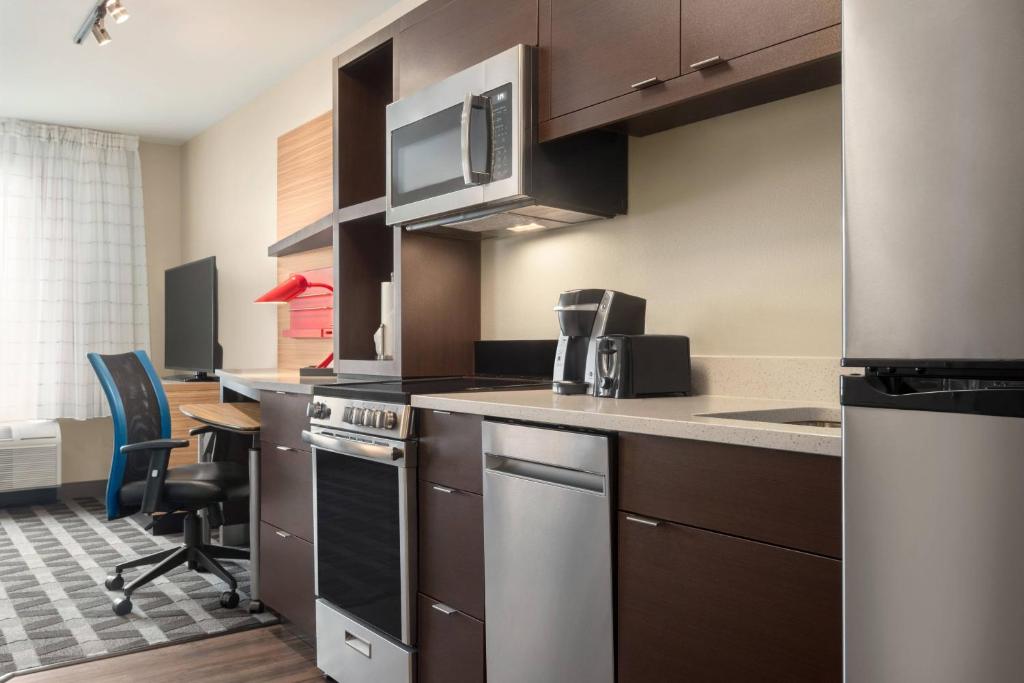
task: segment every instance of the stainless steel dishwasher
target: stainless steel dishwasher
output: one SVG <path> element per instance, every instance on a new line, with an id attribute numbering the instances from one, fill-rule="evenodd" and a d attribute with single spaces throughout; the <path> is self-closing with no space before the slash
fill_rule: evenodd
<path id="1" fill-rule="evenodd" d="M 564 683 L 568 681 L 611 683 L 614 679 L 614 640 L 612 567 L 611 442 L 605 435 L 487 421 L 483 424 L 486 633 L 486 662 L 488 683 Z"/>

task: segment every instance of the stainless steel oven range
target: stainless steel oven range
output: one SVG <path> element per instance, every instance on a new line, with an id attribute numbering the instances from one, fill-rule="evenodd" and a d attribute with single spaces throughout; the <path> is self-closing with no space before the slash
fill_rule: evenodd
<path id="1" fill-rule="evenodd" d="M 416 638 L 415 611 L 417 559 L 415 414 L 409 402 L 413 393 L 443 393 L 545 386 L 534 381 L 509 378 L 455 377 L 316 386 L 308 409 L 310 428 L 302 437 L 312 447 L 314 470 L 314 530 L 317 666 L 334 679 L 348 683 L 413 683 Z"/>

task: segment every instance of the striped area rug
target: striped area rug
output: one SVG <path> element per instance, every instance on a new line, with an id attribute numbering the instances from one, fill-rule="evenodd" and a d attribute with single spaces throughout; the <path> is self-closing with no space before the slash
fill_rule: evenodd
<path id="1" fill-rule="evenodd" d="M 152 536 L 132 517 L 107 522 L 102 501 L 89 497 L 42 506 L 0 509 L 0 681 L 13 672 L 141 649 L 174 641 L 222 633 L 277 621 L 270 613 L 251 615 L 247 612 L 248 562 L 221 561 L 239 582 L 240 606 L 231 610 L 221 607 L 219 597 L 227 586 L 211 574 L 189 571 L 183 565 L 133 594 L 134 612 L 125 618 L 113 614 L 111 605 L 122 593 L 107 591 L 102 583 L 118 562 L 181 544 L 181 535 Z M 144 569 L 126 570 L 126 581 L 130 581 Z"/>

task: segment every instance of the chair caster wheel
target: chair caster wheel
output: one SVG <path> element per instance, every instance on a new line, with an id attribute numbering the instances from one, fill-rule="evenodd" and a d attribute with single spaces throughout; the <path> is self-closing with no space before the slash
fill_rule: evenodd
<path id="1" fill-rule="evenodd" d="M 123 589 L 124 585 L 124 577 L 119 573 L 107 577 L 104 584 L 107 590 L 116 591 Z"/>
<path id="2" fill-rule="evenodd" d="M 261 600 L 250 600 L 248 607 L 248 611 L 253 614 L 260 613 L 264 612 L 264 606 Z"/>
<path id="3" fill-rule="evenodd" d="M 114 613 L 118 616 L 125 616 L 132 612 L 133 605 L 129 597 L 124 597 L 114 602 L 113 609 Z"/>
<path id="4" fill-rule="evenodd" d="M 226 592 L 223 592 L 220 597 L 220 603 L 222 607 L 231 609 L 237 607 L 240 599 L 238 593 L 234 591 L 230 591 Z"/>

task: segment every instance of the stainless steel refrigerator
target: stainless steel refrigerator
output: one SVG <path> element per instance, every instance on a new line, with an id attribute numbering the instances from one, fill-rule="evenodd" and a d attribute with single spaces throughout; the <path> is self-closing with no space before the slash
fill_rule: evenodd
<path id="1" fill-rule="evenodd" d="M 851 683 L 1001 681 L 1024 680 L 1024 0 L 843 0 L 844 221 L 844 365 L 867 368 L 863 377 L 843 378 L 844 536 L 844 656 L 846 680 Z"/>

